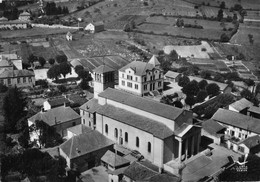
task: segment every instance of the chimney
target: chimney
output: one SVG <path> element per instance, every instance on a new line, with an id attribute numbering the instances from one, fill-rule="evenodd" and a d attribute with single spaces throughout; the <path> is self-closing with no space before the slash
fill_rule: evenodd
<path id="1" fill-rule="evenodd" d="M 41 110 L 42 113 L 45 112 L 44 107 L 42 107 Z"/>
<path id="2" fill-rule="evenodd" d="M 64 103 L 64 107 L 67 107 L 67 105 L 65 101 Z"/>

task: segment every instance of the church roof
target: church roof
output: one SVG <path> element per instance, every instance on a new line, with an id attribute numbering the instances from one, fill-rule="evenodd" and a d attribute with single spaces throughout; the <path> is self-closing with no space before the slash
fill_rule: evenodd
<path id="1" fill-rule="evenodd" d="M 111 105 L 103 105 L 105 106 L 100 106 L 100 108 L 96 112 L 107 117 L 118 121 L 134 127 L 152 134 L 153 135 L 158 138 L 163 139 L 173 135 L 174 134 L 172 130 L 165 125 L 161 123 L 143 116 L 134 113 L 126 110 L 124 109 L 118 108 Z"/>
<path id="2" fill-rule="evenodd" d="M 148 63 L 154 65 L 155 66 L 159 66 L 160 64 L 160 63 L 155 55 L 153 55 L 151 59 L 150 59 Z"/>
<path id="3" fill-rule="evenodd" d="M 109 88 L 108 87 L 105 91 L 99 94 L 99 97 L 107 98 L 107 99 L 115 101 L 135 108 L 141 110 L 160 116 L 171 120 L 175 121 L 178 117 L 187 112 L 192 112 L 186 110 L 171 106 L 146 98 L 137 96 L 120 90 Z"/>
<path id="4" fill-rule="evenodd" d="M 119 71 L 123 71 L 123 73 L 126 69 L 130 68 L 134 70 L 135 71 L 135 75 L 142 76 L 142 75 L 146 75 L 147 70 L 148 71 L 152 71 L 154 69 L 159 69 L 154 67 L 156 66 L 154 65 L 146 62 L 138 61 L 134 61 L 130 63 L 120 69 Z"/>
<path id="5" fill-rule="evenodd" d="M 97 131 L 93 130 L 92 131 L 75 136 L 74 136 L 59 146 L 59 147 L 68 157 L 70 159 L 76 158 L 89 153 L 92 152 L 108 147 L 114 144 L 114 142 L 104 136 Z"/>
<path id="6" fill-rule="evenodd" d="M 107 65 L 100 65 L 100 66 L 94 69 L 93 72 L 101 74 L 114 71 L 115 70 Z"/>

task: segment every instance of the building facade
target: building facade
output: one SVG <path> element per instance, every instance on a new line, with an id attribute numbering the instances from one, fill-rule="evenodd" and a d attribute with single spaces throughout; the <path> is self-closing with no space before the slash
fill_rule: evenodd
<path id="1" fill-rule="evenodd" d="M 119 78 L 118 87 L 116 88 L 141 96 L 146 95 L 150 92 L 154 91 L 158 91 L 161 92 L 163 88 L 163 72 L 159 67 L 159 62 L 154 55 L 154 57 L 147 63 L 139 61 L 135 61 L 130 63 L 119 70 Z M 156 64 L 152 64 L 154 63 L 153 59 L 157 60 L 155 63 L 158 63 Z"/>

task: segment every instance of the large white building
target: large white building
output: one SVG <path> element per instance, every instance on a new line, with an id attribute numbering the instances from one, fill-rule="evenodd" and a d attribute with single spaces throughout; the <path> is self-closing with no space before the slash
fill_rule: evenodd
<path id="1" fill-rule="evenodd" d="M 101 69 L 97 68 L 98 74 L 94 72 L 95 76 L 94 83 L 94 98 L 84 104 L 80 108 L 80 114 L 82 118 L 82 124 L 86 125 L 97 131 L 118 144 L 133 150 L 137 150 L 147 159 L 156 165 L 161 169 L 163 169 L 175 174 L 179 174 L 180 170 L 183 166 L 183 162 L 199 152 L 199 148 L 201 132 L 201 127 L 193 125 L 192 112 L 187 110 L 177 108 L 167 105 L 117 89 L 107 88 L 105 91 L 101 89 L 108 87 L 107 83 L 113 83 L 110 76 L 111 72 L 106 72 L 102 73 Z M 99 86 L 103 84 L 103 88 Z"/>
<path id="2" fill-rule="evenodd" d="M 134 94 L 142 96 L 148 94 L 149 92 L 156 91 L 162 91 L 163 87 L 163 71 L 159 68 L 160 64 L 156 57 L 154 56 L 153 56 L 148 63 L 140 61 L 134 61 L 125 66 L 119 70 L 119 79 L 118 86 L 117 88 Z"/>

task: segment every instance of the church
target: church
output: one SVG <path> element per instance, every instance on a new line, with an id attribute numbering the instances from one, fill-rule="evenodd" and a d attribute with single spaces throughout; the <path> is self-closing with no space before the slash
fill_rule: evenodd
<path id="1" fill-rule="evenodd" d="M 154 101 L 120 89 L 114 89 L 114 70 L 106 65 L 101 65 L 101 66 L 93 70 L 94 80 L 94 98 L 84 104 L 80 107 L 81 123 L 99 132 L 109 139 L 116 143 L 132 150 L 137 150 L 147 159 L 161 169 L 180 176 L 180 172 L 184 165 L 184 161 L 195 155 L 199 152 L 199 147 L 201 135 L 201 127 L 193 124 L 193 113 L 187 110 L 174 107 Z"/>

